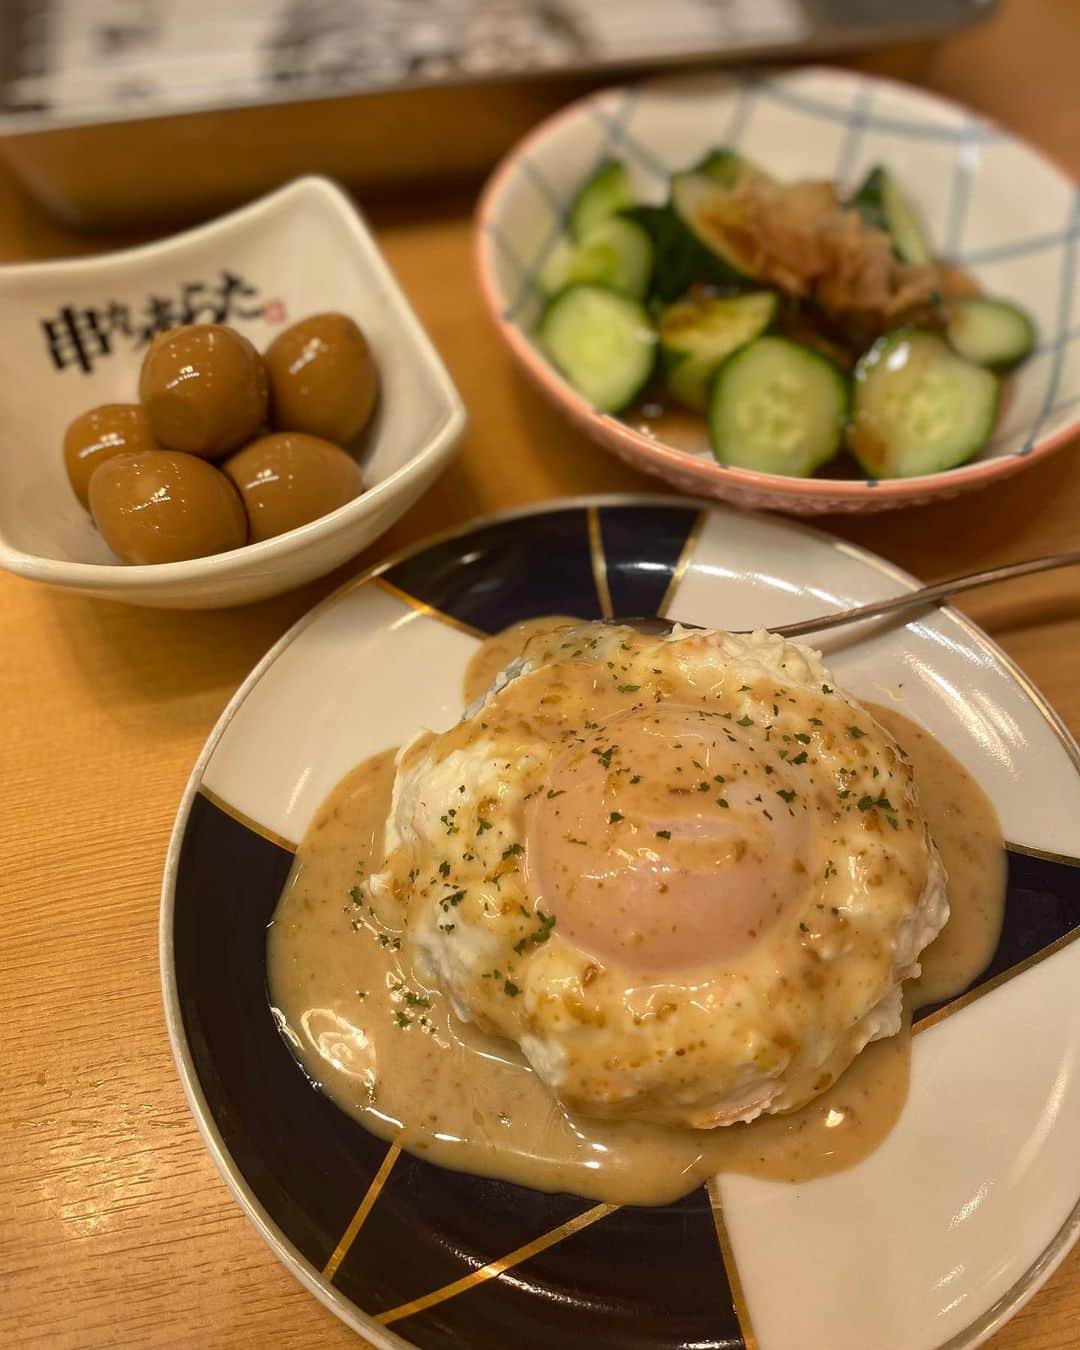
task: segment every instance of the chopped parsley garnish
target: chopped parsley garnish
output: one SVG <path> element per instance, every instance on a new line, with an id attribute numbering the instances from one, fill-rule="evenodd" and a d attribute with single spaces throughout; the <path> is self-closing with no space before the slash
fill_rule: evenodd
<path id="1" fill-rule="evenodd" d="M 608 823 L 611 824 L 617 823 L 623 820 L 624 818 L 623 814 L 617 811 L 614 811 L 609 814 Z"/>
<path id="2" fill-rule="evenodd" d="M 736 719 L 738 725 L 745 727 L 753 725 L 753 720 L 748 714 Z"/>
<path id="3" fill-rule="evenodd" d="M 521 992 L 520 988 L 507 978 L 504 983 L 503 987 L 504 991 L 509 997 L 517 997 Z"/>
<path id="4" fill-rule="evenodd" d="M 408 1028 L 412 1023 L 412 1019 L 407 1016 L 403 1011 L 399 1010 L 394 1014 L 398 1027 L 402 1029 Z"/>
<path id="5" fill-rule="evenodd" d="M 502 858 L 505 860 L 511 857 L 519 855 L 524 851 L 523 844 L 516 842 L 508 846 L 502 853 Z"/>
<path id="6" fill-rule="evenodd" d="M 656 837 L 667 840 L 671 838 L 671 830 L 660 830 L 656 832 Z"/>
<path id="7" fill-rule="evenodd" d="M 553 799 L 564 794 L 566 790 L 557 790 L 549 789 L 546 795 L 549 800 Z"/>
<path id="8" fill-rule="evenodd" d="M 833 692 L 832 688 L 826 684 L 822 684 L 821 689 L 824 694 L 829 695 Z"/>
<path id="9" fill-rule="evenodd" d="M 444 860 L 439 867 L 439 874 L 444 878 L 449 876 L 451 868 L 448 860 Z"/>
<path id="10" fill-rule="evenodd" d="M 566 838 L 569 843 L 583 846 L 586 844 L 586 840 L 567 835 Z"/>
<path id="11" fill-rule="evenodd" d="M 361 906 L 363 902 L 363 893 L 362 889 L 359 885 L 355 885 L 349 890 L 349 895 L 354 905 Z"/>
<path id="12" fill-rule="evenodd" d="M 617 686 L 618 692 L 623 694 L 628 693 L 638 692 L 641 688 L 640 684 L 621 684 Z"/>
<path id="13" fill-rule="evenodd" d="M 427 998 L 407 990 L 404 993 L 406 1002 L 409 1007 L 430 1009 L 431 1001 Z"/>
<path id="14" fill-rule="evenodd" d="M 822 719 L 815 717 L 809 717 L 808 721 L 811 725 L 820 726 L 824 725 Z"/>
<path id="15" fill-rule="evenodd" d="M 808 757 L 807 753 L 805 750 L 790 759 L 790 763 L 794 765 L 798 765 L 806 762 Z"/>
<path id="16" fill-rule="evenodd" d="M 718 797 L 714 800 L 717 806 L 725 809 L 729 809 L 729 803 L 724 797 Z"/>
<path id="17" fill-rule="evenodd" d="M 858 811 L 867 811 L 876 808 L 882 808 L 888 810 L 892 810 L 893 808 L 891 803 L 886 796 L 882 794 L 875 798 L 868 794 L 864 794 L 859 800 L 857 804 Z"/>
<path id="18" fill-rule="evenodd" d="M 799 926 L 800 930 L 805 933 L 809 933 L 810 931 L 809 926 L 804 922 L 800 920 Z"/>
<path id="19" fill-rule="evenodd" d="M 523 954 L 526 947 L 531 944 L 537 946 L 545 944 L 549 939 L 556 921 L 554 915 L 545 914 L 542 910 L 538 910 L 539 927 L 533 932 L 520 939 L 514 946 L 514 951 L 519 955 Z"/>
<path id="20" fill-rule="evenodd" d="M 737 692 L 742 692 L 749 691 L 752 687 L 745 683 L 741 686 Z"/>
<path id="21" fill-rule="evenodd" d="M 488 819 L 478 817 L 477 824 L 477 834 L 481 834 L 490 829 L 493 828 L 492 824 Z"/>
<path id="22" fill-rule="evenodd" d="M 631 785 L 638 784 L 641 780 L 641 774 L 636 774 L 631 777 L 629 781 Z"/>
<path id="23" fill-rule="evenodd" d="M 808 733 L 794 733 L 794 739 L 802 744 L 809 744 L 812 738 Z"/>
<path id="24" fill-rule="evenodd" d="M 858 739 L 864 737 L 867 733 L 862 729 L 855 725 L 849 725 L 846 729 L 853 738 Z"/>
<path id="25" fill-rule="evenodd" d="M 777 795 L 787 803 L 789 804 L 794 801 L 797 795 L 796 791 L 791 789 L 782 789 L 777 791 Z"/>
<path id="26" fill-rule="evenodd" d="M 705 792 L 709 790 L 710 786 L 708 780 L 702 780 L 697 785 L 697 790 L 701 792 Z"/>

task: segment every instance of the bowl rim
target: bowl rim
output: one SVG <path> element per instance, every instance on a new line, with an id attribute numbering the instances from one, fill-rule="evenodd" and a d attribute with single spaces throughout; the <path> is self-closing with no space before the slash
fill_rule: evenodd
<path id="1" fill-rule="evenodd" d="M 576 120 L 589 105 L 631 90 L 645 90 L 718 78 L 738 87 L 760 77 L 776 78 L 817 75 L 858 86 L 889 88 L 926 105 L 943 107 L 1014 142 L 1075 189 L 1071 174 L 1060 163 L 1022 136 L 955 99 L 903 81 L 823 63 L 810 63 L 790 68 L 766 67 L 752 74 L 718 70 L 681 75 L 663 75 L 637 82 L 611 85 L 584 95 L 543 119 L 512 146 L 496 165 L 483 187 L 474 215 L 473 259 L 483 298 L 495 325 L 526 373 L 557 407 L 587 431 L 594 428 L 600 439 L 635 465 L 663 475 L 691 473 L 697 480 L 691 491 L 707 491 L 710 484 L 730 486 L 733 491 L 808 501 L 828 498 L 847 504 L 859 501 L 893 505 L 924 501 L 950 489 L 966 491 L 1009 477 L 1063 447 L 1080 432 L 1080 413 L 1073 414 L 1062 427 L 1039 438 L 1021 450 L 988 460 L 978 460 L 949 470 L 905 478 L 873 480 L 864 479 L 798 478 L 721 464 L 714 459 L 677 449 L 625 423 L 616 415 L 598 412 L 553 367 L 500 301 L 491 260 L 494 253 L 493 230 L 508 183 L 527 153 L 564 123 Z"/>
<path id="2" fill-rule="evenodd" d="M 340 219 L 348 234 L 348 244 L 356 250 L 387 296 L 393 321 L 400 324 L 445 406 L 440 425 L 401 466 L 352 500 L 313 521 L 266 540 L 200 558 L 156 564 L 86 563 L 50 558 L 15 548 L 0 534 L 0 567 L 27 578 L 69 587 L 136 592 L 201 581 L 269 563 L 335 535 L 353 523 L 368 518 L 421 470 L 446 458 L 466 427 L 466 407 L 443 361 L 379 247 L 358 206 L 335 181 L 323 175 L 305 174 L 234 210 L 159 240 L 79 258 L 18 263 L 0 267 L 0 293 L 6 280 L 62 278 L 110 265 L 118 266 L 180 252 L 235 226 L 243 226 L 288 210 L 294 202 L 309 198 Z"/>

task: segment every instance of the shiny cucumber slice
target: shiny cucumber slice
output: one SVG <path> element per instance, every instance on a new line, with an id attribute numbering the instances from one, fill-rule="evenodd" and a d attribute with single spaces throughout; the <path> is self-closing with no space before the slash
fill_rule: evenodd
<path id="1" fill-rule="evenodd" d="M 856 207 L 867 221 L 889 235 L 896 255 L 904 262 L 920 265 L 930 263 L 933 253 L 928 234 L 918 209 L 901 186 L 893 173 L 884 167 L 879 166 L 873 169 L 850 201 L 850 205 Z"/>
<path id="2" fill-rule="evenodd" d="M 961 357 L 980 365 L 994 367 L 1011 367 L 1026 358 L 1034 347 L 1036 335 L 1034 325 L 1029 315 L 1019 307 L 1004 301 L 973 296 L 950 301 L 947 306 L 946 335 L 951 346 Z"/>
<path id="3" fill-rule="evenodd" d="M 996 419 L 1000 383 L 993 373 L 957 355 L 938 334 L 918 329 L 900 329 L 884 335 L 860 358 L 855 371 L 852 415 L 846 442 L 866 472 L 876 478 L 910 477 L 946 471 L 971 459 L 987 442 Z"/>
<path id="4" fill-rule="evenodd" d="M 579 241 L 601 222 L 634 205 L 635 197 L 627 170 L 621 162 L 609 159 L 599 166 L 578 191 L 570 206 L 568 221 L 571 236 Z"/>
<path id="5" fill-rule="evenodd" d="M 542 315 L 538 332 L 541 345 L 554 365 L 580 394 L 599 412 L 618 412 L 633 402 L 652 374 L 656 352 L 656 331 L 643 304 L 623 293 L 603 286 L 586 284 L 567 287 L 551 301 Z"/>
<path id="6" fill-rule="evenodd" d="M 662 367 L 667 390 L 684 406 L 703 413 L 707 408 L 711 383 L 720 365 L 733 351 L 763 334 L 775 320 L 779 299 L 775 293 L 762 291 L 731 297 L 689 297 L 665 308 L 659 316 L 659 334 Z"/>
<path id="7" fill-rule="evenodd" d="M 737 350 L 720 368 L 713 383 L 708 410 L 708 424 L 713 453 L 720 463 L 767 473 L 806 477 L 826 462 L 838 451 L 849 404 L 849 383 L 844 372 L 816 350 L 779 336 L 764 336 Z"/>
<path id="8" fill-rule="evenodd" d="M 642 225 L 625 217 L 616 215 L 597 223 L 578 243 L 565 238 L 557 243 L 540 275 L 540 287 L 549 297 L 569 285 L 591 283 L 611 287 L 638 298 L 646 295 L 653 266 L 653 245 L 648 232 Z"/>

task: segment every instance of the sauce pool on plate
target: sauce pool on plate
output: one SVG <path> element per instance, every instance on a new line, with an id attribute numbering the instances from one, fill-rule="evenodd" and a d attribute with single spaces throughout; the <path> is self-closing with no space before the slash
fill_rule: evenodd
<path id="1" fill-rule="evenodd" d="M 923 809 L 949 874 L 950 921 L 922 957 L 923 976 L 908 987 L 905 1023 L 899 1035 L 869 1044 L 837 1082 L 799 1111 L 707 1131 L 573 1116 L 564 1111 L 512 1043 L 485 1035 L 456 1017 L 445 996 L 414 968 L 401 932 L 384 927 L 364 902 L 360 882 L 380 867 L 383 832 L 393 787 L 395 751 L 390 748 L 353 769 L 324 801 L 300 847 L 270 929 L 267 948 L 270 995 L 277 1023 L 305 1071 L 340 1107 L 374 1133 L 442 1166 L 613 1203 L 659 1204 L 675 1200 L 718 1171 L 736 1171 L 795 1183 L 841 1170 L 870 1153 L 891 1130 L 907 1098 L 911 1008 L 949 998 L 964 989 L 992 957 L 1003 918 L 1005 853 L 993 806 L 968 773 L 932 736 L 892 709 L 868 704 L 873 715 L 899 742 L 914 766 Z M 465 701 L 471 703 L 518 654 L 529 637 L 573 620 L 548 618 L 514 626 L 482 643 L 466 671 Z"/>

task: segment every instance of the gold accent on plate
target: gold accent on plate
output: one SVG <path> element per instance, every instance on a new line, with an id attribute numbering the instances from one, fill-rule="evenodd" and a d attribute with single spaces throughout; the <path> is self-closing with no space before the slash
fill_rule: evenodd
<path id="1" fill-rule="evenodd" d="M 723 1215 L 718 1182 L 718 1178 L 714 1176 L 705 1183 L 715 1229 L 738 1323 L 747 1350 L 758 1350 L 758 1344 L 753 1328 L 732 1245 Z"/>
<path id="2" fill-rule="evenodd" d="M 1080 925 L 1051 943 L 1000 973 L 992 979 L 943 1006 L 925 1018 L 913 1024 L 912 1029 L 913 1036 L 921 1033 L 975 1002 L 1068 946 L 1080 938 Z"/>
<path id="3" fill-rule="evenodd" d="M 1006 841 L 1005 846 L 1008 851 L 1067 866 L 1080 868 L 1080 858 L 1013 842 Z"/>
<path id="4" fill-rule="evenodd" d="M 687 536 L 657 612 L 658 617 L 666 617 L 697 548 L 698 543 L 709 513 L 705 508 L 699 511 Z"/>
<path id="5" fill-rule="evenodd" d="M 401 1152 L 400 1145 L 391 1145 L 353 1217 L 323 1269 L 322 1274 L 324 1278 L 332 1280 L 368 1217 L 389 1175 Z"/>
<path id="6" fill-rule="evenodd" d="M 204 784 L 200 784 L 198 792 L 220 810 L 249 830 L 286 851 L 295 854 L 298 848 L 297 844 L 258 822 L 224 799 Z"/>
<path id="7" fill-rule="evenodd" d="M 384 1325 L 389 1325 L 445 1301 L 498 1276 L 616 1211 L 620 1206 L 609 1204 L 599 1204 L 552 1230 L 461 1278 L 422 1296 L 377 1315 L 377 1321 Z"/>
<path id="8" fill-rule="evenodd" d="M 614 611 L 608 582 L 606 557 L 604 549 L 599 511 L 594 505 L 587 508 L 587 526 L 590 557 L 595 587 L 602 615 L 606 619 L 614 618 Z"/>
<path id="9" fill-rule="evenodd" d="M 386 593 L 402 601 L 412 609 L 458 631 L 482 641 L 488 638 L 490 634 L 440 610 L 399 587 L 380 576 L 370 577 L 369 582 Z"/>

